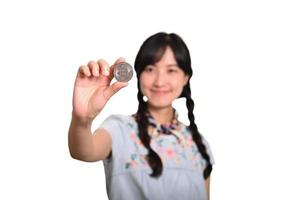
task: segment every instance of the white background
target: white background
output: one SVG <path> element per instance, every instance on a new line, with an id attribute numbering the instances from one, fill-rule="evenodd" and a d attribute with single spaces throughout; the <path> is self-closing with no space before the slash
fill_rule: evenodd
<path id="1" fill-rule="evenodd" d="M 106 199 L 105 179 L 102 162 L 88 163 L 74 160 L 68 155 L 67 134 L 72 108 L 72 93 L 75 76 L 79 65 L 104 57 L 110 64 L 121 55 L 132 63 L 141 44 L 148 36 L 159 31 L 175 32 L 183 37 L 190 49 L 194 74 L 191 82 L 195 108 L 196 121 L 202 133 L 210 143 L 216 162 L 211 179 L 211 200 L 300 199 L 299 187 L 300 173 L 299 147 L 300 97 L 299 91 L 300 43 L 300 8 L 296 1 L 271 1 L 263 0 L 241 1 L 166 1 L 157 0 L 147 1 L 60 1 L 9 0 L 0 2 L 0 90 L 1 94 L 0 103 L 1 122 L 0 129 L 0 199 Z M 135 77 L 127 87 L 114 96 L 92 126 L 96 128 L 110 113 L 131 114 L 137 109 Z M 175 105 L 181 114 L 181 119 L 187 124 L 185 101 L 179 100 Z"/>

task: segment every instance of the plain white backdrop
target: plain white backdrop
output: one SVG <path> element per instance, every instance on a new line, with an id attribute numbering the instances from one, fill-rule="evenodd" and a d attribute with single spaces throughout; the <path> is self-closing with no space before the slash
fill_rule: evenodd
<path id="1" fill-rule="evenodd" d="M 112 64 L 120 55 L 133 64 L 137 52 L 142 42 L 149 36 L 159 31 L 174 32 L 182 36 L 190 49 L 194 74 L 191 81 L 192 93 L 195 103 L 195 115 L 200 131 L 210 143 L 216 163 L 211 178 L 211 200 L 299 199 L 300 162 L 299 158 L 300 110 L 299 77 L 300 57 L 300 22 L 299 5 L 297 1 L 284 0 L 278 1 L 257 0 L 251 1 L 161 1 L 157 0 L 147 1 L 57 1 L 12 0 L 0 2 L 0 66 L 1 70 L 0 85 L 0 115 L 1 119 L 0 134 L 0 199 L 87 199 L 91 200 L 107 199 L 104 174 L 102 162 L 89 163 L 73 160 L 68 153 L 67 135 L 72 109 L 72 93 L 75 76 L 79 66 L 93 60 L 103 58 Z M 135 76 L 128 86 L 114 96 L 94 123 L 94 129 L 110 114 L 133 114 L 137 108 L 136 91 L 136 81 Z M 187 123 L 185 100 L 178 100 L 174 106 L 181 112 L 180 119 Z"/>

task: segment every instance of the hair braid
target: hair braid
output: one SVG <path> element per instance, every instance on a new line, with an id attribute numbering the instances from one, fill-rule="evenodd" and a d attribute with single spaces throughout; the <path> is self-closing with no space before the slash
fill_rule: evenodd
<path id="1" fill-rule="evenodd" d="M 194 102 L 192 98 L 191 97 L 191 91 L 189 83 L 185 86 L 184 92 L 187 94 L 185 94 L 186 100 L 186 104 L 188 111 L 188 116 L 190 123 L 189 128 L 192 133 L 192 135 L 193 139 L 196 144 L 198 149 L 202 156 L 207 162 L 206 168 L 204 170 L 203 175 L 205 179 L 210 176 L 210 174 L 212 170 L 212 166 L 210 160 L 210 158 L 207 152 L 206 148 L 204 144 L 201 136 L 198 130 L 198 128 L 196 124 L 195 123 L 195 118 L 193 113 L 194 107 Z"/>
<path id="2" fill-rule="evenodd" d="M 160 176 L 162 172 L 163 167 L 162 166 L 162 162 L 158 154 L 152 149 L 150 145 L 151 139 L 148 133 L 148 119 L 146 115 L 145 114 L 147 110 L 147 104 L 148 103 L 144 102 L 142 92 L 141 94 L 140 89 L 138 93 L 138 98 L 139 104 L 137 114 L 137 119 L 139 132 L 138 135 L 140 139 L 144 146 L 148 149 L 149 154 L 148 152 L 147 159 L 148 163 L 152 169 L 153 170 L 151 176 L 156 178 Z"/>

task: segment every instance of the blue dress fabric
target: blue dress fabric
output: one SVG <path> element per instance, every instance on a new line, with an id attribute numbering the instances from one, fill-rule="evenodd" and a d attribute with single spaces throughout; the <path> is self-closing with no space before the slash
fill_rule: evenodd
<path id="1" fill-rule="evenodd" d="M 151 139 L 151 146 L 154 151 L 159 154 L 163 164 L 163 172 L 159 178 L 154 178 L 150 176 L 153 170 L 149 167 L 145 157 L 148 151 L 143 145 L 138 136 L 138 127 L 134 117 L 122 115 L 111 115 L 101 124 L 101 128 L 104 128 L 112 137 L 112 155 L 103 161 L 106 179 L 106 187 L 109 200 L 166 200 L 170 199 L 175 200 L 206 200 L 205 181 L 203 175 L 203 171 L 206 165 L 206 162 L 198 151 L 197 147 L 193 140 L 190 132 L 184 124 L 180 123 L 179 130 L 185 141 L 180 143 L 174 135 L 168 135 L 160 134 Z M 214 164 L 214 160 L 209 146 L 206 140 L 202 137 L 205 145 L 209 154 L 211 163 Z"/>

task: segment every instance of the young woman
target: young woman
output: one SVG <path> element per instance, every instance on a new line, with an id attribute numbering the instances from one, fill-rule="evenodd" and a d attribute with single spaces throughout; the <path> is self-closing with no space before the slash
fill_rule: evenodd
<path id="1" fill-rule="evenodd" d="M 212 170 L 213 158 L 208 144 L 198 130 L 193 112 L 194 102 L 191 97 L 190 80 L 192 73 L 191 62 L 188 48 L 180 36 L 174 34 L 158 33 L 149 37 L 142 45 L 137 55 L 134 66 L 137 75 L 138 97 L 139 105 L 136 113 L 132 115 L 110 115 L 92 135 L 91 128 L 93 120 L 101 111 L 111 96 L 129 83 L 118 82 L 111 84 L 115 64 L 125 61 L 120 57 L 111 68 L 105 60 L 91 61 L 86 65 L 80 66 L 75 82 L 73 97 L 73 108 L 72 119 L 69 131 L 69 147 L 72 158 L 89 162 L 103 160 L 105 169 L 107 191 L 109 199 L 116 200 L 122 199 L 139 200 L 147 199 L 154 200 L 197 200 L 204 200 L 209 199 L 210 174 Z M 190 123 L 187 127 L 177 119 L 178 114 L 172 106 L 173 101 L 181 97 L 186 98 L 186 104 Z"/>

